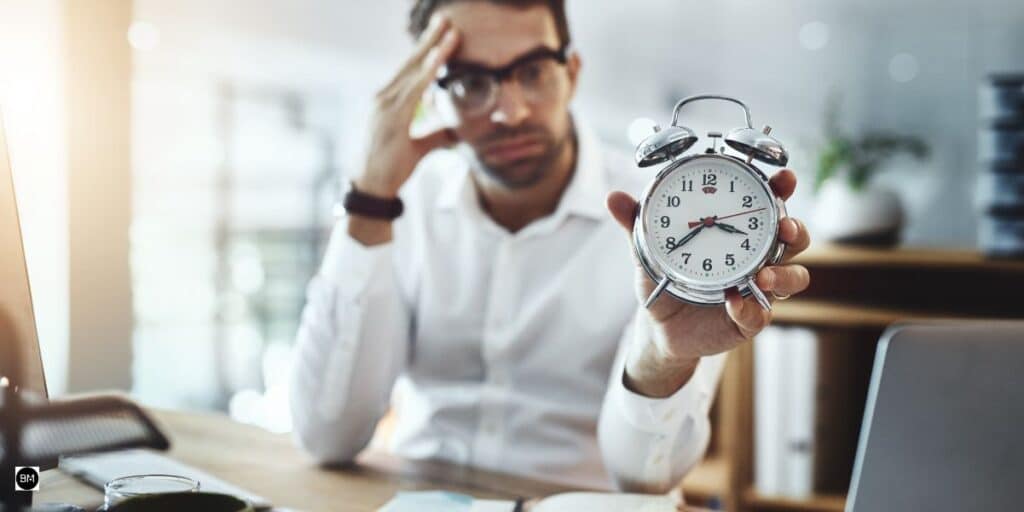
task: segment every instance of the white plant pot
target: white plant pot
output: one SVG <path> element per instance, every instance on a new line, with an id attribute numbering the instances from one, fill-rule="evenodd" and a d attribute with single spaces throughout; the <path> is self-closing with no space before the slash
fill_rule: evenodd
<path id="1" fill-rule="evenodd" d="M 904 213 L 899 196 L 890 190 L 869 185 L 861 190 L 852 190 L 843 178 L 831 179 L 824 183 L 819 193 L 813 217 L 814 237 L 832 242 L 882 246 L 891 246 L 897 244 L 904 217 Z"/>

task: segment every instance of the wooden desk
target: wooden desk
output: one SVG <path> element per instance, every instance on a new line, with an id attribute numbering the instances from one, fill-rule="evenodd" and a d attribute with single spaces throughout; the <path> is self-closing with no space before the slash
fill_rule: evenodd
<path id="1" fill-rule="evenodd" d="M 378 452 L 366 452 L 359 457 L 357 464 L 348 467 L 328 470 L 319 467 L 296 446 L 288 435 L 273 434 L 258 428 L 234 422 L 220 414 L 157 411 L 152 414 L 172 441 L 170 456 L 265 497 L 277 506 L 306 511 L 375 511 L 401 490 L 441 489 L 473 495 L 478 498 L 512 500 L 520 496 L 534 498 L 580 489 L 439 463 L 406 461 Z M 44 472 L 36 503 L 62 502 L 94 507 L 102 504 L 102 493 L 63 473 L 59 469 Z"/>

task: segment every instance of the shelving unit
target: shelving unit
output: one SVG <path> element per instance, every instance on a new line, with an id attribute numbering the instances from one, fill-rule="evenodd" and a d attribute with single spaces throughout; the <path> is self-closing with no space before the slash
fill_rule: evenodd
<path id="1" fill-rule="evenodd" d="M 837 512 L 845 509 L 847 476 L 852 472 L 852 460 L 877 340 L 888 325 L 901 321 L 940 321 L 952 319 L 1024 319 L 1018 295 L 1024 287 L 1024 261 L 990 260 L 973 251 L 928 249 L 880 249 L 825 245 L 814 247 L 796 260 L 810 269 L 812 284 L 806 292 L 791 300 L 776 303 L 774 318 L 775 324 L 810 327 L 819 334 L 819 343 L 843 350 L 845 365 L 824 377 L 842 379 L 849 400 L 840 437 L 849 440 L 849 448 L 828 460 L 837 460 L 831 479 L 843 488 L 818 490 L 814 495 L 801 499 L 760 495 L 754 486 L 753 383 L 754 358 L 751 344 L 742 345 L 730 355 L 712 417 L 714 435 L 708 458 L 688 475 L 682 486 L 689 502 L 697 504 L 719 504 L 726 510 L 738 512 L 784 511 Z"/>
<path id="2" fill-rule="evenodd" d="M 845 505 L 845 495 L 816 495 L 800 500 L 787 498 L 762 496 L 757 493 L 755 489 L 751 487 L 744 492 L 744 501 L 750 509 L 767 511 L 843 512 Z"/>

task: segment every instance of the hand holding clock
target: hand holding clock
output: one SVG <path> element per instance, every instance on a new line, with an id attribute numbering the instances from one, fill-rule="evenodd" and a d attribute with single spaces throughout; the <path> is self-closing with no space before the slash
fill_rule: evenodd
<path id="1" fill-rule="evenodd" d="M 632 391 L 651 397 L 668 397 L 688 382 L 701 357 L 726 352 L 751 339 L 771 322 L 771 312 L 765 310 L 752 298 L 744 299 L 736 289 L 727 291 L 725 307 L 704 307 L 684 303 L 664 294 L 649 308 L 640 313 L 649 315 L 654 328 L 652 339 L 627 356 L 625 382 Z M 781 265 L 764 267 L 757 273 L 756 282 L 761 290 L 779 295 L 791 295 L 803 291 L 809 285 L 809 273 L 804 266 L 785 263 L 808 247 L 810 238 L 802 222 L 792 218 L 786 218 L 779 223 L 779 238 L 788 245 Z M 637 202 L 628 193 L 616 191 L 608 196 L 607 205 L 611 214 L 628 234 L 632 232 Z M 769 180 L 773 191 L 784 200 L 788 199 L 795 189 L 797 181 L 794 172 L 783 169 Z M 637 294 L 641 301 L 650 295 L 656 285 L 637 263 Z M 690 240 L 709 224 L 702 219 L 699 223 L 690 223 L 694 228 L 676 247 Z M 720 229 L 740 231 L 731 225 Z"/>

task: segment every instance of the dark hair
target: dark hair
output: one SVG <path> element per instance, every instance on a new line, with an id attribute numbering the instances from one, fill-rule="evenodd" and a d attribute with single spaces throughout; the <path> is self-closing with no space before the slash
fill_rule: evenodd
<path id="1" fill-rule="evenodd" d="M 565 8 L 565 0 L 475 0 L 479 1 L 488 1 L 495 4 L 517 7 L 526 7 L 536 5 L 543 5 L 548 7 L 552 14 L 560 40 L 561 46 L 568 46 L 570 42 L 570 36 Z M 412 36 L 418 38 L 426 28 L 433 13 L 439 7 L 459 1 L 471 1 L 469 0 L 414 0 L 410 13 L 410 17 L 408 29 Z"/>

